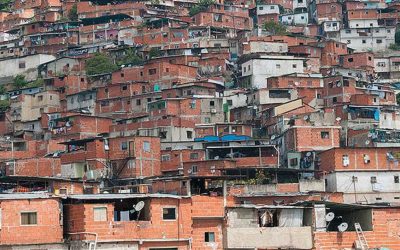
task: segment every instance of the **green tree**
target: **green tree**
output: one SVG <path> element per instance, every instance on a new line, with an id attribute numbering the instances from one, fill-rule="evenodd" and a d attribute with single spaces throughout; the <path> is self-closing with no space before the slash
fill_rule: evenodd
<path id="1" fill-rule="evenodd" d="M 7 91 L 7 90 L 5 86 L 6 85 L 0 85 L 0 95 L 4 95 Z"/>
<path id="2" fill-rule="evenodd" d="M 199 0 L 197 4 L 191 7 L 191 9 L 189 11 L 189 15 L 192 16 L 193 16 L 201 12 L 203 12 L 207 10 L 211 5 L 215 4 L 215 0 Z"/>
<path id="3" fill-rule="evenodd" d="M 395 37 L 395 42 L 396 44 L 400 44 L 400 30 L 398 30 L 397 32 L 396 30 Z"/>
<path id="4" fill-rule="evenodd" d="M 118 66 L 114 64 L 110 58 L 103 54 L 99 53 L 97 53 L 91 58 L 86 61 L 86 63 L 85 67 L 87 75 L 93 75 L 111 73 L 119 68 L 118 67 Z"/>
<path id="5" fill-rule="evenodd" d="M 154 47 L 150 49 L 149 53 L 149 57 L 152 58 L 156 57 L 160 57 L 162 56 L 162 52 L 159 50 L 161 49 L 155 48 Z"/>
<path id="6" fill-rule="evenodd" d="M 5 111 L 9 108 L 10 104 L 10 101 L 8 100 L 0 100 L 0 111 Z"/>
<path id="7" fill-rule="evenodd" d="M 263 24 L 263 26 L 264 30 L 272 34 L 273 35 L 283 35 L 287 33 L 287 31 L 286 26 L 283 25 L 279 23 L 273 21 L 269 21 Z"/>
<path id="8" fill-rule="evenodd" d="M 10 7 L 13 1 L 14 0 L 0 0 L 0 10 L 3 11 L 9 11 L 11 8 Z"/>
<path id="9" fill-rule="evenodd" d="M 399 92 L 396 96 L 396 101 L 399 106 L 400 104 L 400 94 Z"/>
<path id="10" fill-rule="evenodd" d="M 14 89 L 20 89 L 26 87 L 28 83 L 25 79 L 25 76 L 19 74 L 14 77 L 13 82 L 12 84 Z"/>
<path id="11" fill-rule="evenodd" d="M 77 21 L 78 19 L 77 4 L 74 4 L 71 8 L 68 14 L 68 19 L 72 21 Z"/>
<path id="12" fill-rule="evenodd" d="M 136 54 L 136 50 L 132 48 L 130 48 L 125 51 L 125 55 L 119 62 L 118 60 L 118 65 L 127 65 L 125 64 L 139 65 L 143 63 L 143 59 Z"/>

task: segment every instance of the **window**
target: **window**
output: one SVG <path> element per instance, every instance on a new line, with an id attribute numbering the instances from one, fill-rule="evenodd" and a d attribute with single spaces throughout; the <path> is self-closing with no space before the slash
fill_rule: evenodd
<path id="1" fill-rule="evenodd" d="M 21 212 L 21 225 L 37 225 L 37 212 Z"/>
<path id="2" fill-rule="evenodd" d="M 192 131 L 187 131 L 186 134 L 187 132 L 187 137 L 188 139 L 192 139 Z"/>
<path id="3" fill-rule="evenodd" d="M 227 100 L 227 104 L 230 106 L 232 106 L 233 103 L 232 100 Z"/>
<path id="4" fill-rule="evenodd" d="M 93 209 L 94 221 L 107 221 L 107 208 L 105 207 L 94 207 Z"/>
<path id="5" fill-rule="evenodd" d="M 215 233 L 213 232 L 205 232 L 205 242 L 215 242 Z"/>
<path id="6" fill-rule="evenodd" d="M 176 218 L 176 208 L 163 208 L 163 220 L 175 220 Z"/>
<path id="7" fill-rule="evenodd" d="M 353 62 L 354 60 L 351 56 L 349 59 L 348 57 L 348 62 Z"/>
<path id="8" fill-rule="evenodd" d="M 125 86 L 122 86 L 122 90 L 127 90 L 127 85 L 123 85 Z"/>
<path id="9" fill-rule="evenodd" d="M 156 69 L 149 69 L 148 73 L 149 71 L 149 75 L 153 75 L 156 74 Z"/>
<path id="10" fill-rule="evenodd" d="M 387 33 L 391 33 L 391 30 L 387 30 Z"/>
<path id="11" fill-rule="evenodd" d="M 342 162 L 343 166 L 347 167 L 348 165 L 349 167 L 349 156 L 347 155 L 343 155 L 342 158 Z"/>
<path id="12" fill-rule="evenodd" d="M 122 78 L 124 77 L 124 73 L 122 73 L 120 74 Z"/>
<path id="13" fill-rule="evenodd" d="M 162 139 L 166 139 L 167 137 L 167 131 L 160 131 L 159 133 L 159 137 Z"/>
<path id="14" fill-rule="evenodd" d="M 190 159 L 195 160 L 193 159 L 198 159 L 198 153 L 191 153 L 190 155 Z"/>
<path id="15" fill-rule="evenodd" d="M 298 65 L 294 64 L 293 63 L 292 68 L 297 68 L 297 66 Z"/>
<path id="16" fill-rule="evenodd" d="M 209 117 L 205 117 L 204 120 L 206 124 L 209 123 L 211 123 L 211 118 Z"/>
<path id="17" fill-rule="evenodd" d="M 259 7 L 259 10 L 263 10 L 263 7 Z"/>
<path id="18" fill-rule="evenodd" d="M 372 59 L 371 55 L 370 57 L 369 55 L 368 60 L 371 61 Z"/>
<path id="19" fill-rule="evenodd" d="M 38 101 L 43 101 L 43 96 L 41 95 L 39 96 L 38 97 Z"/>
<path id="20" fill-rule="evenodd" d="M 196 174 L 194 173 L 198 173 L 198 166 L 196 165 L 192 165 L 191 168 L 191 173 Z"/>
<path id="21" fill-rule="evenodd" d="M 382 42 L 382 40 L 381 39 L 377 39 L 376 43 L 379 44 L 383 43 Z"/>
<path id="22" fill-rule="evenodd" d="M 139 106 L 141 105 L 141 99 L 137 99 L 136 101 L 136 105 Z"/>
<path id="23" fill-rule="evenodd" d="M 25 62 L 26 61 L 20 61 L 19 64 L 19 68 L 25 68 L 26 67 Z"/>
<path id="24" fill-rule="evenodd" d="M 192 100 L 190 104 L 190 108 L 193 109 L 197 108 L 196 107 L 196 101 L 194 100 Z"/>
<path id="25" fill-rule="evenodd" d="M 59 190 L 59 194 L 63 195 L 67 195 L 67 188 L 60 188 Z"/>
<path id="26" fill-rule="evenodd" d="M 273 9 L 275 9 L 275 6 L 270 6 L 271 11 Z"/>
<path id="27" fill-rule="evenodd" d="M 214 101 L 210 101 L 210 106 L 213 107 L 215 106 L 215 102 Z"/>
<path id="28" fill-rule="evenodd" d="M 378 62 L 377 66 L 378 64 L 378 67 L 385 67 L 385 62 Z"/>
<path id="29" fill-rule="evenodd" d="M 125 140 L 124 142 L 121 142 L 121 150 L 127 150 L 128 148 L 128 144 Z"/>
<path id="30" fill-rule="evenodd" d="M 168 154 L 163 155 L 161 157 L 161 161 L 170 161 L 170 155 Z"/>
<path id="31" fill-rule="evenodd" d="M 400 183 L 400 180 L 398 175 L 395 175 L 394 178 L 394 183 Z"/>
<path id="32" fill-rule="evenodd" d="M 372 184 L 373 183 L 377 183 L 377 177 L 375 176 L 371 176 L 370 180 Z"/>
<path id="33" fill-rule="evenodd" d="M 150 142 L 146 141 L 144 141 L 143 144 L 143 148 L 144 152 L 150 152 Z"/>
<path id="34" fill-rule="evenodd" d="M 345 32 L 346 34 L 350 34 L 351 32 L 351 30 L 346 30 Z"/>
<path id="35" fill-rule="evenodd" d="M 321 133 L 321 138 L 324 139 L 329 139 L 329 132 L 324 131 L 322 132 Z"/>
<path id="36" fill-rule="evenodd" d="M 366 40 L 362 40 L 362 43 L 365 44 L 366 44 Z"/>
<path id="37" fill-rule="evenodd" d="M 281 68 L 281 65 L 280 64 L 276 64 L 276 68 L 279 69 Z"/>
<path id="38" fill-rule="evenodd" d="M 332 101 L 334 102 L 332 103 L 337 103 L 337 97 L 333 97 Z"/>
<path id="39" fill-rule="evenodd" d="M 298 159 L 297 158 L 293 158 L 291 159 L 290 160 L 290 165 L 291 167 L 298 166 Z"/>

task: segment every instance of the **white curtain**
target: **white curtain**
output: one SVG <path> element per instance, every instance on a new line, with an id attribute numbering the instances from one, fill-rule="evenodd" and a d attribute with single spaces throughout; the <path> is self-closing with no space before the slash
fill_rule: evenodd
<path id="1" fill-rule="evenodd" d="M 303 209 L 282 209 L 279 215 L 279 227 L 301 227 L 303 224 Z"/>

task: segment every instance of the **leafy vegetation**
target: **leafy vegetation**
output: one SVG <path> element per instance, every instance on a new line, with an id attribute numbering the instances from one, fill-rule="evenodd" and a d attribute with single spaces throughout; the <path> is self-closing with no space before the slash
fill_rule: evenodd
<path id="1" fill-rule="evenodd" d="M 13 89 L 20 89 L 26 87 L 28 83 L 26 80 L 24 75 L 20 75 L 20 74 L 15 76 L 12 83 Z"/>
<path id="2" fill-rule="evenodd" d="M 396 101 L 399 106 L 400 104 L 400 94 L 399 92 L 396 96 Z"/>
<path id="3" fill-rule="evenodd" d="M 125 55 L 122 59 L 117 62 L 118 65 L 125 65 L 129 64 L 134 65 L 139 65 L 143 63 L 143 59 L 137 55 L 136 50 L 132 48 L 130 48 L 125 51 Z"/>
<path id="4" fill-rule="evenodd" d="M 86 61 L 86 67 L 85 67 L 87 75 L 91 75 L 104 74 L 111 73 L 118 69 L 118 66 L 114 64 L 110 58 L 104 54 L 98 53 L 91 58 Z"/>
<path id="5" fill-rule="evenodd" d="M 6 111 L 10 106 L 10 102 L 7 98 L 7 100 L 0 100 L 0 111 Z"/>
<path id="6" fill-rule="evenodd" d="M 14 0 L 0 0 L 0 11 L 10 11 L 10 7 L 13 1 Z"/>
<path id="7" fill-rule="evenodd" d="M 273 35 L 283 35 L 287 34 L 287 31 L 286 26 L 283 25 L 279 23 L 273 21 L 269 21 L 263 24 L 263 26 L 264 30 L 272 34 Z"/>
<path id="8" fill-rule="evenodd" d="M 40 87 L 44 85 L 44 80 L 41 78 L 37 78 L 36 80 L 29 83 L 24 87 L 28 88 L 29 86 L 29 88 Z"/>
<path id="9" fill-rule="evenodd" d="M 78 19 L 77 4 L 74 4 L 71 8 L 68 14 L 68 19 L 72 21 L 77 21 Z"/>
<path id="10" fill-rule="evenodd" d="M 161 57 L 162 55 L 162 51 L 161 53 L 160 49 L 156 48 L 151 48 L 149 52 L 149 56 L 150 58 Z"/>
<path id="11" fill-rule="evenodd" d="M 199 0 L 198 4 L 193 6 L 189 11 L 189 15 L 192 16 L 193 16 L 201 12 L 203 12 L 207 10 L 211 5 L 215 4 L 215 0 Z"/>
<path id="12" fill-rule="evenodd" d="M 5 86 L 6 85 L 0 85 L 0 95 L 4 95 L 7 91 L 7 90 Z"/>
<path id="13" fill-rule="evenodd" d="M 394 50 L 400 50 L 400 44 L 394 43 L 396 44 L 391 44 L 389 45 L 389 49 Z"/>

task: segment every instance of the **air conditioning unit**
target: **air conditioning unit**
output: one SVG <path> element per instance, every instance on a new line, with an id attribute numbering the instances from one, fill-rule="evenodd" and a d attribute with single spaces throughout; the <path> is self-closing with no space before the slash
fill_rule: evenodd
<path id="1" fill-rule="evenodd" d="M 213 114 L 217 113 L 217 110 L 215 109 L 211 109 L 211 113 L 213 113 Z"/>

